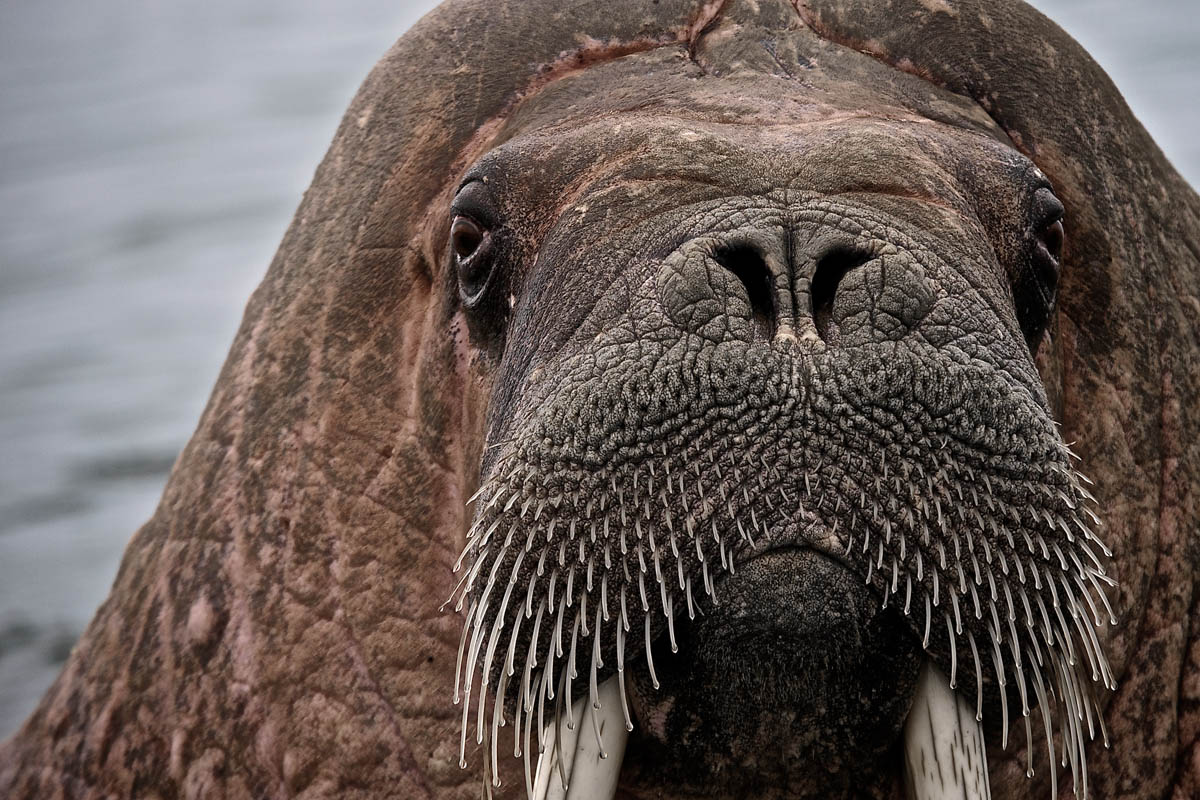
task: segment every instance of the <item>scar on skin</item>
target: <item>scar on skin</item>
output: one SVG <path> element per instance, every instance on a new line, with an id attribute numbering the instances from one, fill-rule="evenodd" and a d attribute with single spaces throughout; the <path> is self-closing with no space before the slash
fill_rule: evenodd
<path id="1" fill-rule="evenodd" d="M 920 0 L 922 6 L 934 13 L 943 13 L 953 17 L 957 17 L 958 13 L 957 9 L 953 8 L 947 0 Z"/>
<path id="2" fill-rule="evenodd" d="M 189 642 L 194 646 L 201 646 L 208 642 L 213 632 L 215 617 L 214 610 L 206 595 L 202 595 L 192 605 L 189 610 L 186 626 Z"/>

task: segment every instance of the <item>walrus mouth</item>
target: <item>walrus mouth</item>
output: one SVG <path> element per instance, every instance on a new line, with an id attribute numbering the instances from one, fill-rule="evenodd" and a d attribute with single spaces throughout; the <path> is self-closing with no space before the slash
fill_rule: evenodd
<path id="1" fill-rule="evenodd" d="M 928 658 L 924 658 L 901 732 L 905 793 L 907 800 L 978 799 L 990 796 L 981 716 L 967 698 L 951 687 L 949 678 Z M 536 743 L 536 765 L 527 784 L 528 795 L 535 800 L 607 800 L 615 795 L 627 747 L 639 746 L 632 736 L 623 671 L 598 684 L 594 693 L 578 698 L 568 714 L 559 713 L 544 725 Z M 756 599 L 770 582 L 783 573 L 808 574 L 803 582 L 836 605 L 855 605 L 854 601 L 838 592 L 839 588 L 861 596 L 867 605 L 879 605 L 853 576 L 838 553 L 821 553 L 822 548 L 766 546 L 749 557 L 736 574 L 723 579 L 727 598 L 706 625 L 741 630 L 758 615 L 746 606 L 747 600 L 755 610 L 764 604 Z M 805 617 L 814 611 L 803 601 L 803 593 L 782 600 L 797 612 L 778 621 L 770 640 L 807 626 Z M 659 665 L 664 691 L 679 681 L 708 681 L 671 662 Z M 697 634 L 685 625 L 673 660 L 695 655 Z M 641 714 L 662 715 L 651 696 L 637 703 L 635 690 L 634 717 L 641 725 Z M 811 628 L 789 643 L 810 648 L 816 644 Z M 795 679 L 807 683 L 807 671 L 788 664 Z M 831 621 L 834 628 L 845 624 L 845 616 Z M 885 676 L 874 675 L 871 683 L 882 684 Z M 784 730 L 775 729 L 771 738 L 788 735 Z M 666 650 L 667 642 L 655 642 L 655 649 Z M 744 634 L 734 636 L 738 643 L 748 642 Z M 859 584 L 855 590 L 839 579 Z M 809 533 L 822 545 L 820 534 Z M 730 616 L 731 606 L 742 609 Z M 824 727 L 810 717 L 809 724 Z M 813 575 L 823 569 L 824 578 Z M 815 622 L 818 631 L 827 626 Z M 642 708 L 647 699 L 653 707 Z M 701 646 L 712 647 L 711 639 Z"/>
<path id="2" fill-rule="evenodd" d="M 1077 794 L 1087 796 L 1085 742 L 1099 734 L 1108 742 L 1093 685 L 1116 686 L 1101 645 L 1101 628 L 1117 621 L 1103 589 L 1113 584 L 1100 560 L 1111 555 L 1099 537 L 1095 501 L 1048 417 L 1029 397 L 987 383 L 987 376 L 962 371 L 922 377 L 924 392 L 950 408 L 934 415 L 918 402 L 894 412 L 912 423 L 867 436 L 843 415 L 819 416 L 804 404 L 791 404 L 783 437 L 747 437 L 746 424 L 671 432 L 672 444 L 620 444 L 603 451 L 561 438 L 561 432 L 587 429 L 560 419 L 544 430 L 535 417 L 528 434 L 486 464 L 469 539 L 456 567 L 462 576 L 450 599 L 465 616 L 453 696 L 462 707 L 461 764 L 470 728 L 484 749 L 488 783 L 498 781 L 501 728 L 511 726 L 511 751 L 525 760 L 525 786 L 531 797 L 598 797 L 615 785 L 627 733 L 634 725 L 627 701 L 628 659 L 644 660 L 657 690 L 652 644 L 664 636 L 673 646 L 680 621 L 718 602 L 722 578 L 763 545 L 836 548 L 839 560 L 914 632 L 927 661 L 904 737 L 912 797 L 936 797 L 947 777 L 928 765 L 957 765 L 960 789 L 987 797 L 981 725 L 986 709 L 1006 745 L 1011 720 L 1024 730 L 1032 776 L 1035 711 L 1040 713 L 1049 759 L 1069 767 Z M 862 375 L 838 375 L 859 407 L 888 407 L 883 367 L 866 364 Z M 953 411 L 964 394 L 978 407 L 973 415 Z M 818 373 L 804 387 L 815 396 L 827 391 Z M 980 417 L 1026 427 L 1010 429 L 979 426 Z M 892 375 L 904 366 L 902 357 L 890 360 Z"/>
<path id="3" fill-rule="evenodd" d="M 696 541 L 692 517 L 645 555 L 637 548 L 638 576 L 615 590 L 608 582 L 616 573 L 617 552 L 632 556 L 636 548 L 624 545 L 600 556 L 583 553 L 584 544 L 621 536 L 587 508 L 561 522 L 570 535 L 560 541 L 554 536 L 555 523 L 545 519 L 553 502 L 500 491 L 487 498 L 462 559 L 467 568 L 455 596 L 467 609 L 454 697 L 463 704 L 463 764 L 467 731 L 474 716 L 478 742 L 485 746 L 485 783 L 497 786 L 499 730 L 507 725 L 506 708 L 514 713 L 514 754 L 524 758 L 526 791 L 530 798 L 612 798 L 634 721 L 627 698 L 627 651 L 641 651 L 657 690 L 651 643 L 664 635 L 675 645 L 675 613 L 690 615 L 703 599 L 714 601 L 720 582 L 713 578 L 733 570 L 739 548 L 721 546 L 711 564 L 698 544 L 698 562 L 684 567 L 682 541 Z M 851 566 L 854 552 L 868 552 L 867 583 L 913 618 L 928 653 L 939 631 L 949 640 L 949 676 L 931 654 L 926 658 L 902 736 L 907 798 L 990 797 L 982 726 L 988 658 L 992 658 L 991 692 L 999 697 L 1005 746 L 1010 717 L 1003 645 L 1009 648 L 1008 679 L 1017 684 L 1030 753 L 1027 774 L 1033 775 L 1031 710 L 1040 710 L 1051 763 L 1057 752 L 1071 771 L 1079 794 L 1085 798 L 1084 729 L 1090 739 L 1104 724 L 1080 670 L 1090 668 L 1093 681 L 1114 685 L 1092 627 L 1103 625 L 1094 598 L 1077 599 L 1066 579 L 1030 566 L 1029 582 L 1052 599 L 1026 595 L 1025 576 L 1014 593 L 1005 578 L 991 585 L 991 603 L 978 601 L 988 584 L 977 563 L 1004 557 L 955 547 L 960 583 L 945 576 L 954 566 L 932 559 L 915 577 L 885 570 L 883 541 L 849 536 L 838 560 Z M 1100 585 L 1111 583 L 1093 557 L 1087 564 L 1056 542 L 1039 546 L 1030 540 L 1029 550 L 1077 567 L 1076 586 L 1092 588 L 1115 623 Z M 755 548 L 755 535 L 771 544 L 783 535 L 768 528 L 769 512 L 758 515 L 750 505 L 745 525 L 734 523 L 745 546 Z M 580 567 L 542 585 L 534 576 L 553 575 L 552 562 L 571 563 L 566 542 L 576 543 Z M 961 692 L 957 684 L 972 675 L 953 643 L 958 634 L 967 640 L 974 674 L 973 691 Z M 974 633 L 962 620 L 988 621 L 990 653 L 977 645 Z M 640 541 L 655 541 L 648 524 L 627 518 L 628 532 Z M 1069 540 L 1090 556 L 1089 541 L 1108 553 L 1087 527 Z M 537 567 L 521 566 L 529 553 L 537 559 L 539 538 L 559 545 L 541 549 Z M 827 527 L 810 525 L 822 550 L 830 544 Z M 976 562 L 976 582 L 965 579 L 962 564 Z M 600 632 L 613 634 L 616 649 L 602 645 Z M 975 614 L 959 610 L 974 597 Z M 662 606 L 662 616 L 649 614 L 655 600 Z M 524 548 L 515 533 L 530 529 Z M 1019 622 L 1028 636 L 1017 646 Z M 489 694 L 491 725 L 484 713 Z M 686 598 L 677 607 L 675 588 Z M 641 609 L 640 632 L 633 624 Z M 1023 568 L 1013 559 L 1012 574 Z M 675 569 L 663 567 L 669 557 Z"/>
<path id="4" fill-rule="evenodd" d="M 981 717 L 975 714 L 968 701 L 950 687 L 948 678 L 932 663 L 925 663 L 903 735 L 906 800 L 987 800 L 991 797 Z M 623 701 L 616 676 L 599 685 L 595 698 L 581 698 L 572 706 L 573 721 L 556 720 L 546 725 L 540 737 L 536 768 L 529 791 L 530 800 L 611 800 L 615 795 L 629 735 L 620 706 Z"/>

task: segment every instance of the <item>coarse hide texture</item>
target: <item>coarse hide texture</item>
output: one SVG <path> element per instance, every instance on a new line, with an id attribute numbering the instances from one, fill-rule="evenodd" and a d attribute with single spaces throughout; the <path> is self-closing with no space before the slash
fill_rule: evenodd
<path id="1" fill-rule="evenodd" d="M 1200 792 L 1200 619 L 1196 594 L 1200 416 L 1200 200 L 1161 154 L 1100 68 L 1053 22 L 1013 0 L 661 0 L 617 3 L 451 0 L 424 18 L 382 58 L 353 101 L 248 311 L 196 432 L 176 463 L 156 514 L 131 540 L 112 591 L 33 716 L 0 749 L 0 796 L 13 798 L 172 797 L 434 797 L 523 796 L 544 723 L 615 675 L 632 727 L 618 797 L 904 797 L 900 736 L 923 665 L 936 665 L 984 720 L 993 797 L 1191 798 Z"/>

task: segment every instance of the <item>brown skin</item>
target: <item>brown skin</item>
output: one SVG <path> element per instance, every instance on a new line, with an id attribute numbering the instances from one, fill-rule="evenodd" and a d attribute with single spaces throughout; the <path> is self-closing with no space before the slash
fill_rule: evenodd
<path id="1" fill-rule="evenodd" d="M 1120 688 L 1107 704 L 1113 749 L 1089 746 L 1090 785 L 1096 797 L 1191 797 L 1200 789 L 1200 644 L 1196 628 L 1196 488 L 1200 483 L 1200 331 L 1200 201 L 1165 161 L 1098 67 L 1067 37 L 1021 4 L 989 3 L 987 20 L 961 2 L 954 17 L 914 2 L 912 12 L 822 4 L 759 1 L 758 6 L 662 2 L 625 16 L 593 3 L 557 16 L 531 2 L 448 4 L 426 18 L 385 56 L 353 103 L 247 315 L 197 432 L 178 461 L 156 515 L 132 540 L 113 589 L 58 680 L 24 728 L 0 748 L 0 795 L 16 797 L 207 796 L 475 797 L 480 759 L 458 770 L 459 710 L 449 703 L 461 620 L 437 610 L 455 585 L 450 566 L 465 542 L 467 499 L 479 481 L 487 414 L 516 390 L 497 378 L 505 348 L 466 322 L 446 248 L 450 199 L 466 169 L 503 143 L 552 169 L 528 194 L 564 213 L 573 205 L 568 188 L 595 185 L 624 147 L 632 158 L 705 166 L 706 147 L 666 154 L 636 143 L 672 107 L 711 137 L 745 146 L 747 123 L 759 125 L 758 153 L 778 153 L 823 117 L 849 114 L 874 120 L 832 125 L 826 147 L 870 125 L 922 155 L 902 174 L 879 143 L 856 164 L 843 143 L 839 171 L 800 172 L 807 188 L 833 192 L 874 169 L 945 197 L 1006 199 L 1004 184 L 979 169 L 981 187 L 944 183 L 946 159 L 973 151 L 1023 153 L 1048 175 L 1068 211 L 1059 304 L 1037 362 L 1051 410 L 1080 455 L 1104 510 L 1123 622 L 1106 644 Z M 1047 770 L 1026 781 L 1019 735 L 1007 754 L 994 745 L 988 755 L 996 798 L 1048 795 Z M 672 789 L 631 749 L 624 789 L 630 796 L 672 797 Z M 522 229 L 537 248 L 552 217 L 531 207 Z M 870 783 L 872 796 L 899 796 L 893 761 Z M 505 761 L 505 793 L 520 796 L 519 762 Z M 983 213 L 964 200 L 948 230 Z M 836 97 L 812 92 L 831 82 L 844 87 Z M 786 46 L 762 47 L 764 28 Z M 759 176 L 766 192 L 774 167 Z"/>
<path id="2" fill-rule="evenodd" d="M 1054 337 L 1038 363 L 1059 418 L 1101 491 L 1120 590 L 1123 623 L 1107 647 L 1121 686 L 1106 711 L 1115 747 L 1090 749 L 1089 760 L 1097 797 L 1193 797 L 1200 788 L 1200 728 L 1195 604 L 1197 600 L 1197 489 L 1200 485 L 1200 422 L 1196 266 L 1200 257 L 1200 202 L 1134 117 L 1102 70 L 1066 34 L 1022 3 L 955 3 L 953 16 L 911 2 L 912 9 L 873 10 L 867 3 L 800 2 L 799 13 L 819 33 L 976 100 L 1051 179 L 1066 207 L 1068 250 Z M 996 794 L 1047 791 L 1026 783 L 1016 758 L 989 753 Z"/>

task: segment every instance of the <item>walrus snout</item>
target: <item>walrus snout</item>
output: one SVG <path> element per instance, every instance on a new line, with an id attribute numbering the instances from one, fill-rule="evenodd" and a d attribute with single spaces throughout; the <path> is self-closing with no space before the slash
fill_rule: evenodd
<path id="1" fill-rule="evenodd" d="M 807 348 L 862 344 L 883 338 L 897 339 L 913 331 L 932 310 L 937 296 L 918 254 L 909 249 L 912 245 L 888 236 L 888 216 L 866 200 L 853 203 L 812 196 L 790 201 L 773 194 L 764 199 L 736 198 L 710 210 L 713 217 L 752 221 L 723 230 L 724 226 L 684 243 L 664 261 L 656 285 L 665 316 L 680 330 L 707 337 L 727 335 L 751 343 L 775 343 L 778 347 L 801 339 Z"/>
<path id="2" fill-rule="evenodd" d="M 702 751 L 724 765 L 711 784 L 736 771 L 793 778 L 837 775 L 855 752 L 897 776 L 900 760 L 876 757 L 896 740 L 919 664 L 939 670 L 934 717 L 998 720 L 1002 743 L 1013 720 L 1032 744 L 1035 708 L 1048 729 L 1057 723 L 1067 761 L 1082 766 L 1085 730 L 1097 709 L 1091 683 L 1113 683 L 1097 631 L 1112 620 L 1094 502 L 1055 427 L 1033 359 L 1039 316 L 1053 302 L 1053 276 L 1022 215 L 986 219 L 952 200 L 966 189 L 938 164 L 912 161 L 897 136 L 928 142 L 909 129 L 805 128 L 807 151 L 745 143 L 717 125 L 703 131 L 658 119 L 638 122 L 646 137 L 673 143 L 663 158 L 691 164 L 723 153 L 720 181 L 647 178 L 645 165 L 615 160 L 586 173 L 568 205 L 541 225 L 536 250 L 504 229 L 526 195 L 503 147 L 473 167 L 453 210 L 493 229 L 488 263 L 455 264 L 494 271 L 512 296 L 471 298 L 468 313 L 504 330 L 477 495 L 453 601 L 465 613 L 455 684 L 462 711 L 462 758 L 470 730 L 479 744 L 511 728 L 513 753 L 543 755 L 548 726 L 575 731 L 575 703 L 595 709 L 604 688 L 620 701 L 604 709 L 604 723 L 638 731 L 630 691 L 649 723 L 631 742 L 688 764 Z M 793 173 L 814 162 L 846 168 L 809 186 L 756 178 L 795 152 Z M 896 159 L 892 174 L 913 175 L 913 186 L 865 179 L 861 160 L 839 160 L 849 147 Z M 1014 306 L 1010 276 L 1033 282 L 1032 310 Z M 1012 191 L 1018 206 L 1046 187 L 1023 178 Z M 1012 182 L 1008 161 L 996 161 L 992 179 Z M 742 593 L 741 612 L 726 609 L 727 592 Z M 821 551 L 761 556 L 797 544 Z M 764 560 L 747 577 L 738 572 L 757 556 Z M 855 672 L 888 674 L 873 686 Z M 488 769 L 500 770 L 493 745 Z"/>

